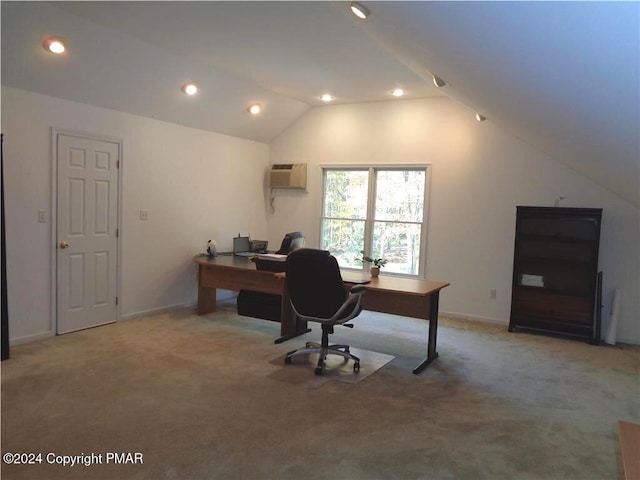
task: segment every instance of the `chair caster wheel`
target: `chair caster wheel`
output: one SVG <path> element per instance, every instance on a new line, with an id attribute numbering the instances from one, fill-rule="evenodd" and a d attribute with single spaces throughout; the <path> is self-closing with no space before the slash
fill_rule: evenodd
<path id="1" fill-rule="evenodd" d="M 285 364 L 291 364 L 292 362 L 292 361 L 291 357 L 287 356 L 285 356 L 284 361 Z"/>
<path id="2" fill-rule="evenodd" d="M 316 375 L 322 375 L 323 373 L 323 368 L 321 367 L 316 367 L 314 371 Z"/>
<path id="3" fill-rule="evenodd" d="M 354 372 L 359 372 L 360 368 L 360 364 L 361 363 L 358 362 L 354 363 L 353 368 Z"/>

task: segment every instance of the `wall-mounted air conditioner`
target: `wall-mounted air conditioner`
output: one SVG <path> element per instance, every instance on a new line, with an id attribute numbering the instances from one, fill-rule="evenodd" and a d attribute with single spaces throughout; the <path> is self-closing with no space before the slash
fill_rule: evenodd
<path id="1" fill-rule="evenodd" d="M 307 164 L 275 164 L 271 166 L 269 174 L 269 187 L 274 188 L 306 189 L 307 179 Z"/>

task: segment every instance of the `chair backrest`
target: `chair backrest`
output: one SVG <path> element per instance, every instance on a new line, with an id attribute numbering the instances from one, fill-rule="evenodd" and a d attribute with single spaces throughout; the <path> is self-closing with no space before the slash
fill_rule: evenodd
<path id="1" fill-rule="evenodd" d="M 286 255 L 296 249 L 304 247 L 305 243 L 305 238 L 303 232 L 292 232 L 286 234 L 281 244 L 280 249 L 275 253 L 279 254 Z"/>
<path id="2" fill-rule="evenodd" d="M 290 299 L 296 311 L 300 314 L 320 318 L 332 318 L 345 301 L 348 295 L 341 276 L 337 260 L 328 251 L 305 248 L 301 248 L 290 253 L 286 261 L 286 281 Z"/>

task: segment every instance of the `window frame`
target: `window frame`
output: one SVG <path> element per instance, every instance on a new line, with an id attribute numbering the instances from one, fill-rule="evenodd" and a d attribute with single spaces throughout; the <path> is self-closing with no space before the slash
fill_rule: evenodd
<path id="1" fill-rule="evenodd" d="M 375 202 L 377 190 L 377 171 L 425 171 L 423 215 L 422 222 L 420 222 L 420 259 L 418 263 L 418 274 L 413 274 L 390 272 L 385 272 L 385 275 L 410 278 L 426 278 L 427 258 L 427 241 L 430 198 L 431 164 L 350 164 L 340 165 L 332 164 L 320 165 L 322 173 L 322 186 L 320 202 L 319 238 L 322 242 L 323 234 L 323 224 L 325 220 L 333 219 L 344 220 L 353 220 L 325 216 L 325 199 L 326 177 L 327 171 L 343 170 L 352 171 L 368 171 L 368 182 L 367 205 L 364 232 L 364 247 L 365 255 L 370 256 L 373 239 L 374 225 L 376 221 L 375 216 Z M 341 266 L 341 269 L 353 271 L 364 271 L 364 265 L 360 268 Z M 378 222 L 419 224 L 418 222 L 394 221 L 377 220 Z"/>

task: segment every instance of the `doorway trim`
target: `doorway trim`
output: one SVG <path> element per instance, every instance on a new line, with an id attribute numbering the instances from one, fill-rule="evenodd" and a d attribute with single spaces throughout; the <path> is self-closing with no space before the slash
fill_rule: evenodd
<path id="1" fill-rule="evenodd" d="M 122 225 L 123 171 L 124 167 L 123 156 L 123 140 L 119 138 L 73 130 L 59 129 L 52 126 L 51 131 L 51 189 L 50 220 L 50 260 L 50 281 L 51 285 L 50 312 L 50 331 L 53 336 L 58 335 L 57 320 L 57 222 L 57 208 L 58 190 L 57 186 L 58 172 L 58 160 L 57 155 L 58 135 L 74 136 L 86 139 L 114 143 L 118 145 L 119 168 L 117 168 L 118 182 L 117 200 L 118 204 L 117 211 L 117 227 L 118 233 L 116 241 L 117 254 L 116 267 L 116 295 L 119 300 L 116 306 L 116 322 L 120 321 L 122 304 L 121 297 L 122 273 L 122 240 L 123 236 Z"/>

